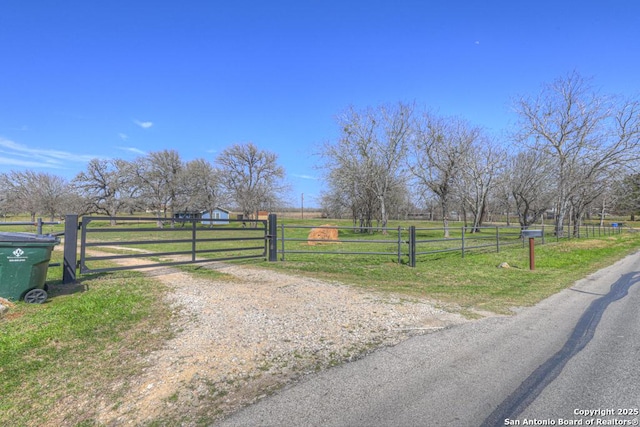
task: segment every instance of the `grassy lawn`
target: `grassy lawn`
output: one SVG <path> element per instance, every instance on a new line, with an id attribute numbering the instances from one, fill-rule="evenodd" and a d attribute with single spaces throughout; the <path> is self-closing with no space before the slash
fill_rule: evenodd
<path id="1" fill-rule="evenodd" d="M 99 405 L 79 408 L 76 403 L 89 397 L 101 402 L 120 403 L 119 396 L 128 386 L 128 381 L 143 369 L 139 356 L 159 347 L 170 335 L 169 324 L 171 313 L 162 301 L 163 289 L 155 282 L 133 272 L 84 277 L 78 288 L 60 287 L 61 267 L 51 267 L 50 272 L 50 299 L 43 305 L 30 305 L 21 302 L 14 304 L 6 319 L 0 321 L 0 375 L 2 382 L 0 389 L 0 425 L 13 426 L 67 425 L 82 426 L 94 425 Z M 53 262 L 60 261 L 61 254 L 54 252 Z M 81 289 L 85 292 L 72 292 Z"/>
<path id="2" fill-rule="evenodd" d="M 502 248 L 500 252 L 469 252 L 462 258 L 459 252 L 425 255 L 419 256 L 415 269 L 399 263 L 394 256 L 363 257 L 352 255 L 321 255 L 301 254 L 287 255 L 286 262 L 264 263 L 265 267 L 305 274 L 324 279 L 349 283 L 366 288 L 387 292 L 398 292 L 419 297 L 427 297 L 460 307 L 464 310 L 485 310 L 506 314 L 510 307 L 531 305 L 569 286 L 577 280 L 608 265 L 640 248 L 640 233 L 626 233 L 621 235 L 589 239 L 574 239 L 557 242 L 549 241 L 544 245 L 536 244 L 535 251 L 536 270 L 530 270 L 528 246 L 514 245 Z M 508 263 L 511 268 L 496 268 L 504 262 Z"/>
<path id="3" fill-rule="evenodd" d="M 51 267 L 48 281 L 52 286 L 51 298 L 44 305 L 15 304 L 6 318 L 0 321 L 0 425 L 23 426 L 57 425 L 96 426 L 99 404 L 79 408 L 75 403 L 89 397 L 96 402 L 107 402 L 111 405 L 124 404 L 121 399 L 131 380 L 143 369 L 140 356 L 158 348 L 171 334 L 171 311 L 162 298 L 167 290 L 152 279 L 135 272 L 123 272 L 81 276 L 78 292 L 60 285 L 61 267 Z M 640 248 L 640 233 L 627 233 L 620 235 L 592 239 L 568 240 L 536 245 L 536 270 L 530 271 L 528 263 L 528 248 L 513 244 L 496 252 L 470 252 L 462 258 L 460 252 L 420 255 L 415 269 L 399 262 L 393 255 L 365 256 L 337 254 L 294 254 L 282 262 L 251 261 L 252 265 L 347 283 L 375 291 L 401 293 L 411 297 L 425 297 L 440 301 L 443 306 L 459 310 L 472 316 L 479 310 L 508 313 L 510 307 L 531 305 L 599 269 L 608 265 Z M 185 270 L 190 274 L 220 274 L 189 265 Z M 61 252 L 55 251 L 53 262 L 61 262 Z M 507 262 L 512 268 L 496 268 L 501 262 Z M 394 244 L 382 243 L 384 248 L 395 248 Z M 377 234 L 365 237 L 374 240 L 381 237 Z M 309 230 L 300 230 L 299 235 L 304 237 Z M 341 233 L 341 239 L 352 235 Z"/>

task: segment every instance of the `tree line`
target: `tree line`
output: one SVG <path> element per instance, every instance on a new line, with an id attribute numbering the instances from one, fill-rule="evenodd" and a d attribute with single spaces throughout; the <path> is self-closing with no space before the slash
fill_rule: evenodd
<path id="1" fill-rule="evenodd" d="M 358 226 L 370 228 L 374 223 L 384 230 L 390 217 L 407 218 L 419 211 L 442 222 L 447 236 L 451 218 L 461 219 L 475 231 L 497 214 L 526 228 L 548 214 L 555 221 L 556 231 L 561 236 L 567 224 L 572 225 L 575 232 L 585 217 L 596 216 L 602 220 L 611 213 L 634 215 L 640 211 L 640 174 L 637 167 L 640 156 L 640 105 L 637 99 L 601 94 L 576 71 L 545 85 L 536 96 L 521 96 L 513 105 L 518 120 L 514 132 L 498 137 L 460 117 L 448 117 L 404 103 L 359 109 L 349 108 L 336 118 L 340 137 L 321 146 L 318 166 L 324 177 L 325 188 L 319 201 L 326 214 L 332 217 L 350 217 Z M 114 215 L 144 211 L 171 218 L 178 213 L 213 211 L 216 207 L 233 206 L 250 219 L 258 210 L 272 210 L 285 204 L 288 188 L 283 167 L 278 164 L 277 154 L 257 148 L 252 142 L 229 146 L 211 162 L 202 158 L 185 162 L 174 149 L 151 152 L 132 161 L 117 159 L 94 159 L 70 182 L 56 175 L 25 170 L 0 174 L 0 214 L 27 213 L 52 218 L 67 213 Z"/>
<path id="2" fill-rule="evenodd" d="M 116 215 L 144 211 L 154 212 L 159 218 L 174 218 L 176 214 L 208 211 L 213 218 L 213 209 L 233 204 L 248 218 L 252 218 L 260 208 L 279 204 L 281 196 L 286 189 L 284 168 L 278 165 L 276 154 L 258 148 L 252 143 L 233 145 L 225 149 L 212 163 L 204 159 L 184 161 L 176 150 L 165 150 L 149 153 L 132 161 L 117 159 L 92 159 L 84 170 L 69 181 L 56 175 L 28 170 L 0 174 L 0 210 L 5 214 L 29 212 L 33 221 L 37 215 L 47 216 L 53 221 L 56 217 L 67 213 Z"/>
<path id="3" fill-rule="evenodd" d="M 637 169 L 640 152 L 640 105 L 636 99 L 599 94 L 584 77 L 575 72 L 545 85 L 537 96 L 518 98 L 513 105 L 518 118 L 516 130 L 507 136 L 499 138 L 459 117 L 447 117 L 428 111 L 420 111 L 412 104 L 401 103 L 360 110 L 350 108 L 338 118 L 340 135 L 337 141 L 325 144 L 321 151 L 327 188 L 321 203 L 334 216 L 349 216 L 362 226 L 371 226 L 374 221 L 384 229 L 387 223 L 391 206 L 408 212 L 423 209 L 431 219 L 442 219 L 446 237 L 450 218 L 455 214 L 474 230 L 478 230 L 491 214 L 515 215 L 520 225 L 526 228 L 546 214 L 554 218 L 557 235 L 562 235 L 566 224 L 574 226 L 574 234 L 585 216 L 598 215 L 602 220 L 613 211 L 622 214 L 635 214 L 639 209 L 638 188 L 640 178 Z"/>

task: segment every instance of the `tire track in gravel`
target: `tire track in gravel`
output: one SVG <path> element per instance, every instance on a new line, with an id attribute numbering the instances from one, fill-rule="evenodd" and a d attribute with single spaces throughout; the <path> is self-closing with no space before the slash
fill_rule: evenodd
<path id="1" fill-rule="evenodd" d="M 216 419 L 252 402 L 302 375 L 360 357 L 365 353 L 381 346 L 394 345 L 412 335 L 429 332 L 466 321 L 462 316 L 440 310 L 428 301 L 372 292 L 340 284 L 248 266 L 213 263 L 207 266 L 230 276 L 227 280 L 210 280 L 167 267 L 148 267 L 140 270 L 171 289 L 167 296 L 169 304 L 178 314 L 172 326 L 176 333 L 160 350 L 144 356 L 146 368 L 140 377 L 132 380 L 133 387 L 123 399 L 124 404 L 114 410 L 109 402 L 102 403 L 100 422 L 108 425 L 143 424 L 170 416 L 180 420 L 181 425 L 194 425 L 199 418 Z M 125 262 L 153 264 L 148 260 L 134 259 Z M 93 250 L 92 255 L 101 255 Z"/>

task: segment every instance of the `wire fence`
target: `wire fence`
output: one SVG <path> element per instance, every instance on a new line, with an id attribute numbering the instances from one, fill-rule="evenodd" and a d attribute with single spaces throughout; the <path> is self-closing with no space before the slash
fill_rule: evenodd
<path id="1" fill-rule="evenodd" d="M 406 252 L 405 246 L 407 237 L 407 229 L 402 227 L 395 229 L 388 229 L 383 233 L 378 233 L 376 228 L 370 227 L 324 226 L 301 226 L 280 224 L 280 234 L 278 240 L 279 246 L 278 253 L 284 262 L 287 254 L 311 254 L 370 255 L 380 255 L 397 257 L 399 263 Z M 342 230 L 343 237 L 339 239 L 305 237 L 306 232 L 300 230 L 324 230 L 329 234 L 334 231 L 337 237 Z M 364 250 L 365 247 L 370 249 Z"/>
<path id="2" fill-rule="evenodd" d="M 4 222 L 0 222 L 0 226 L 7 226 L 11 227 L 20 226 L 24 226 L 35 227 L 36 234 L 42 234 L 44 225 L 58 225 L 63 223 L 59 221 L 43 221 L 42 218 L 38 218 L 35 222 L 27 221 Z"/>
<path id="3" fill-rule="evenodd" d="M 420 257 L 441 253 L 460 253 L 462 258 L 471 251 L 500 251 L 503 247 L 521 244 L 524 248 L 527 239 L 524 228 L 517 226 L 486 226 L 473 229 L 469 227 L 450 227 L 446 230 L 442 227 L 423 228 L 411 225 L 384 229 L 377 227 L 336 226 L 331 225 L 319 226 L 279 224 L 275 214 L 271 214 L 260 229 L 262 234 L 259 239 L 265 243 L 260 244 L 259 252 L 255 257 L 276 261 L 279 255 L 281 260 L 314 260 L 317 256 L 340 257 L 347 256 L 362 257 L 383 256 L 390 257 L 399 264 L 406 264 L 414 268 Z M 603 237 L 622 233 L 625 228 L 623 223 L 612 223 L 605 226 L 593 224 L 576 227 L 565 227 L 558 233 L 554 227 L 529 227 L 527 231 L 538 230 L 537 243 L 543 244 L 551 240 L 559 241 L 566 239 Z M 77 268 L 86 261 L 85 247 L 96 243 L 86 242 L 85 229 L 80 247 L 82 263 L 77 260 L 78 228 L 77 215 L 67 215 L 63 231 L 53 234 L 65 236 L 63 271 L 63 283 L 75 281 Z M 42 234 L 43 225 L 57 225 L 63 222 L 46 222 L 39 218 L 35 223 L 29 221 L 15 222 L 0 222 L 0 226 L 22 226 L 35 227 L 38 234 Z M 215 245 L 221 245 L 228 240 L 253 240 L 243 236 L 223 236 L 219 238 L 199 239 Z M 229 250 L 225 248 L 200 248 L 199 253 Z M 245 232 L 244 227 L 236 229 L 231 225 L 224 230 L 228 232 Z M 141 243 L 125 239 L 117 241 L 118 245 Z M 153 244 L 177 244 L 175 239 L 155 242 Z M 168 249 L 158 248 L 154 255 L 166 253 Z M 192 245 L 190 254 L 194 257 L 193 243 L 192 239 L 187 241 Z M 245 257 L 234 255 L 224 259 L 237 259 Z M 132 230 L 128 229 L 128 237 L 133 239 Z M 101 230 L 113 233 L 122 230 Z M 187 229 L 181 230 L 170 230 L 173 234 Z M 235 247 L 231 249 L 237 252 L 239 248 Z M 104 240 L 100 245 L 105 246 Z"/>
<path id="4" fill-rule="evenodd" d="M 492 251 L 499 252 L 504 247 L 518 245 L 524 247 L 529 238 L 523 237 L 523 228 L 519 226 L 485 226 L 473 229 L 469 227 L 450 227 L 446 230 L 442 227 L 425 228 L 412 226 L 400 226 L 383 230 L 377 227 L 327 226 L 311 226 L 278 224 L 277 251 L 281 261 L 296 259 L 296 255 L 304 257 L 309 255 L 382 256 L 392 257 L 399 262 L 414 266 L 418 256 L 450 252 L 459 252 L 463 258 L 466 253 L 473 251 Z M 568 240 L 578 238 L 593 238 L 620 234 L 624 228 L 619 224 L 613 223 L 607 226 L 587 225 L 576 227 L 565 227 L 558 233 L 554 227 L 529 227 L 528 230 L 538 230 L 540 244 L 552 241 Z"/>

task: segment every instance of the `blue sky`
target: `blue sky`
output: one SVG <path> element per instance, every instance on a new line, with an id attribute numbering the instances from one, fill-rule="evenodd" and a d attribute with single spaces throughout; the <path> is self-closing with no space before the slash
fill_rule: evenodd
<path id="1" fill-rule="evenodd" d="M 233 143 L 254 142 L 258 147 L 277 153 L 293 188 L 291 198 L 295 206 L 303 192 L 306 205 L 314 205 L 322 186 L 316 166 L 319 144 L 337 139 L 336 116 L 350 106 L 362 108 L 401 101 L 448 115 L 458 115 L 499 135 L 516 120 L 509 107 L 514 96 L 537 93 L 543 84 L 576 70 L 606 93 L 640 94 L 640 2 L 635 0 L 589 1 L 512 0 L 508 1 L 321 0 L 295 1 L 113 0 L 81 1 L 3 0 L 0 4 L 0 172 L 29 169 L 57 174 L 72 179 L 93 157 L 133 159 L 143 153 L 175 148 L 185 161 L 201 157 L 213 161 L 216 155 Z"/>

